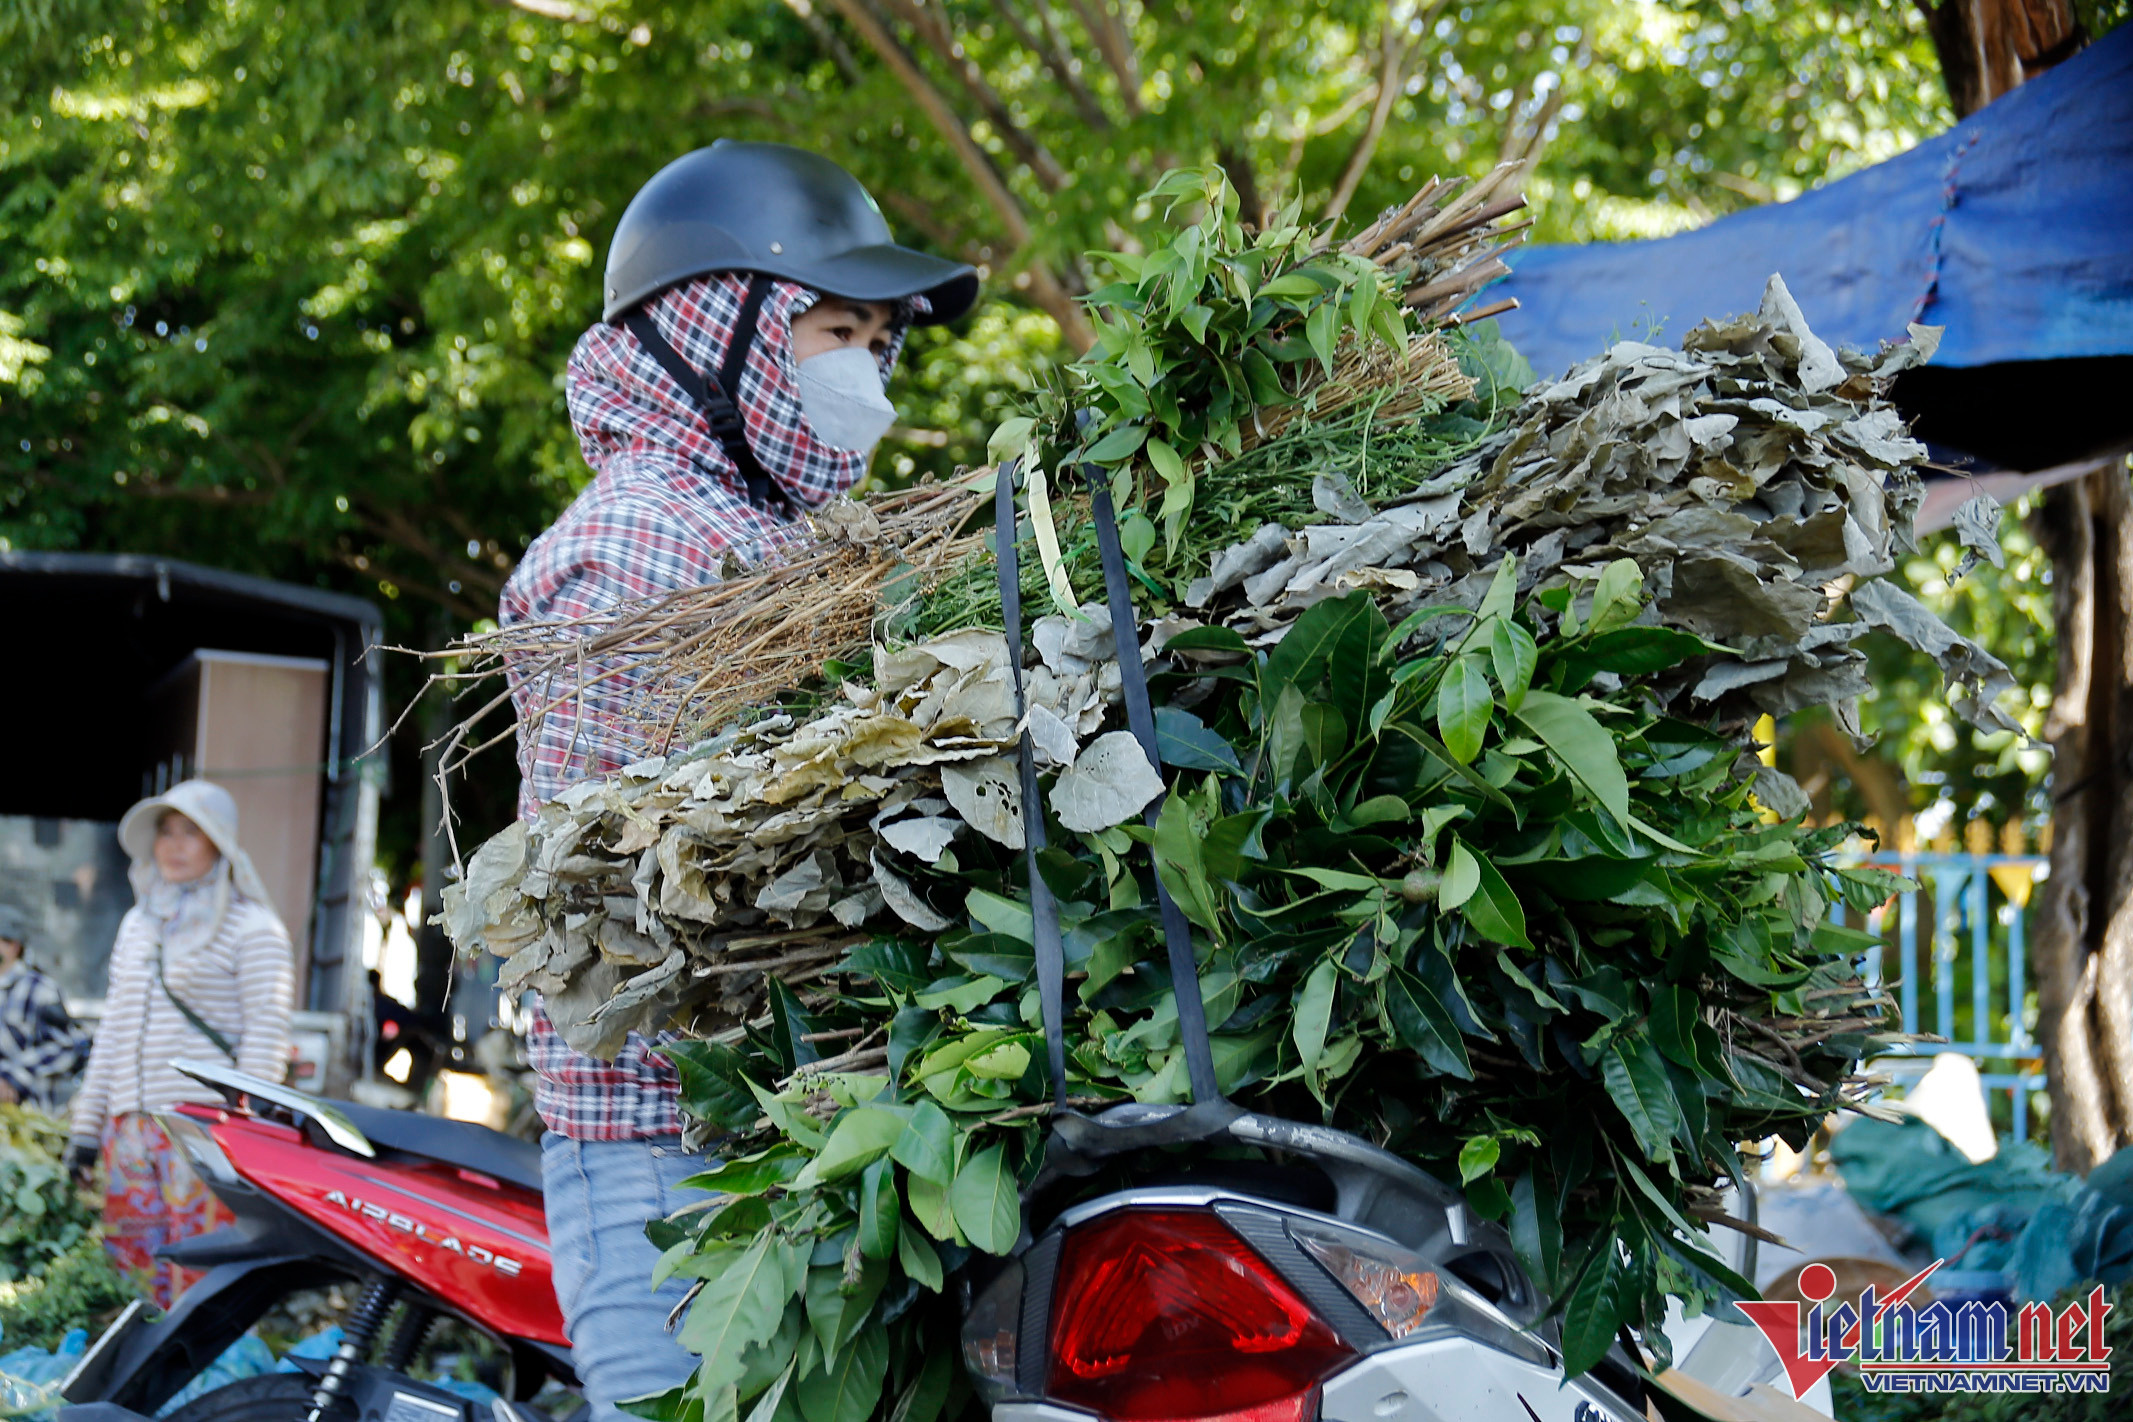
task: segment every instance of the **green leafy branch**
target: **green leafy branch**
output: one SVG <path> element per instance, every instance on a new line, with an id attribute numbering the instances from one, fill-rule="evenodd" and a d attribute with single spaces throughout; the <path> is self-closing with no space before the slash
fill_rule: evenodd
<path id="1" fill-rule="evenodd" d="M 1069 463 L 1095 464 L 1115 473 L 1120 504 L 1148 504 L 1174 546 L 1194 503 L 1196 461 L 1241 454 L 1253 414 L 1301 399 L 1313 380 L 1331 379 L 1342 341 L 1382 341 L 1391 351 L 1404 351 L 1410 338 L 1404 311 L 1376 262 L 1329 247 L 1299 221 L 1300 203 L 1292 202 L 1256 232 L 1240 223 L 1238 196 L 1219 166 L 1168 172 L 1142 200 L 1165 203 L 1166 217 L 1183 204 L 1198 204 L 1202 215 L 1150 254 L 1098 253 L 1117 278 L 1083 298 L 1096 325 L 1096 343 L 1069 371 L 1073 388 L 1039 402 L 1039 414 L 1006 422 L 993 446 L 1017 451 L 1033 438 Z"/>

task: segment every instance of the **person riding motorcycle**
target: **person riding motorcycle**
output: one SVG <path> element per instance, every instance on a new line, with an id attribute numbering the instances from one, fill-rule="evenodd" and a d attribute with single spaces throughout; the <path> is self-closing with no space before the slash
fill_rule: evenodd
<path id="1" fill-rule="evenodd" d="M 620 219 L 608 256 L 603 317 L 582 336 L 567 367 L 567 405 L 594 482 L 526 552 L 502 594 L 502 624 L 557 624 L 717 579 L 729 561 L 773 560 L 809 536 L 801 516 L 853 487 L 895 414 L 884 393 L 910 325 L 953 321 L 972 305 L 979 285 L 973 269 L 895 244 L 877 206 L 857 181 L 827 158 L 782 145 L 723 141 L 674 161 L 642 187 Z M 682 1148 L 676 1074 L 653 1040 L 631 1033 L 608 1062 L 572 1050 L 536 1005 L 528 1040 L 544 1134 L 543 1170 L 557 1294 L 586 1396 L 603 1422 L 624 1416 L 614 1404 L 684 1382 L 694 1362 L 665 1328 L 687 1282 L 648 1287 L 657 1255 L 642 1227 L 685 1202 L 678 1182 L 706 1166 Z M 628 668 L 589 660 L 565 684 L 514 676 L 523 818 L 576 782 L 605 776 L 655 751 L 631 710 L 640 687 Z"/>

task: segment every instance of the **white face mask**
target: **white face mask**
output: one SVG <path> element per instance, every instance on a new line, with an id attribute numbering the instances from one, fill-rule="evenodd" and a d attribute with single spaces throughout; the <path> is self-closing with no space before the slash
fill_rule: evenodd
<path id="1" fill-rule="evenodd" d="M 817 437 L 833 448 L 850 452 L 870 450 L 893 424 L 897 410 L 885 397 L 878 362 L 870 351 L 859 348 L 844 348 L 812 356 L 796 364 L 799 398 L 805 418 Z"/>

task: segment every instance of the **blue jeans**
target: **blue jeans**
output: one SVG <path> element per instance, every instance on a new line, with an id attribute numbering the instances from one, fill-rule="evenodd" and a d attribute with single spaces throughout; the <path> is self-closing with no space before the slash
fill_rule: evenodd
<path id="1" fill-rule="evenodd" d="M 543 1138 L 543 1180 L 555 1288 L 584 1395 L 592 1405 L 592 1422 L 634 1422 L 615 1403 L 661 1392 L 688 1380 L 696 1361 L 667 1330 L 667 1316 L 685 1297 L 690 1281 L 672 1278 L 655 1291 L 649 1284 L 659 1252 L 644 1235 L 645 1222 L 707 1197 L 702 1191 L 678 1189 L 680 1180 L 710 1167 L 710 1160 L 683 1152 L 678 1139 L 580 1142 L 549 1131 Z"/>

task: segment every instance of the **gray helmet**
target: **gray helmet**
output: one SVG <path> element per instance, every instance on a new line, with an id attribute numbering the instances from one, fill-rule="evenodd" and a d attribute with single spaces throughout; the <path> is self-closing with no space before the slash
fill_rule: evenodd
<path id="1" fill-rule="evenodd" d="M 713 272 L 738 271 L 783 278 L 831 295 L 883 302 L 924 295 L 932 309 L 915 319 L 928 324 L 952 321 L 971 307 L 979 284 L 973 268 L 897 245 L 876 204 L 855 178 L 827 158 L 782 144 L 722 140 L 675 160 L 649 180 L 624 210 L 611 243 L 606 271 L 604 319 L 613 322 L 657 294 L 691 278 Z"/>
<path id="2" fill-rule="evenodd" d="M 16 906 L 0 904 L 0 940 L 12 941 L 27 948 L 31 931 L 31 922 L 28 914 Z"/>

